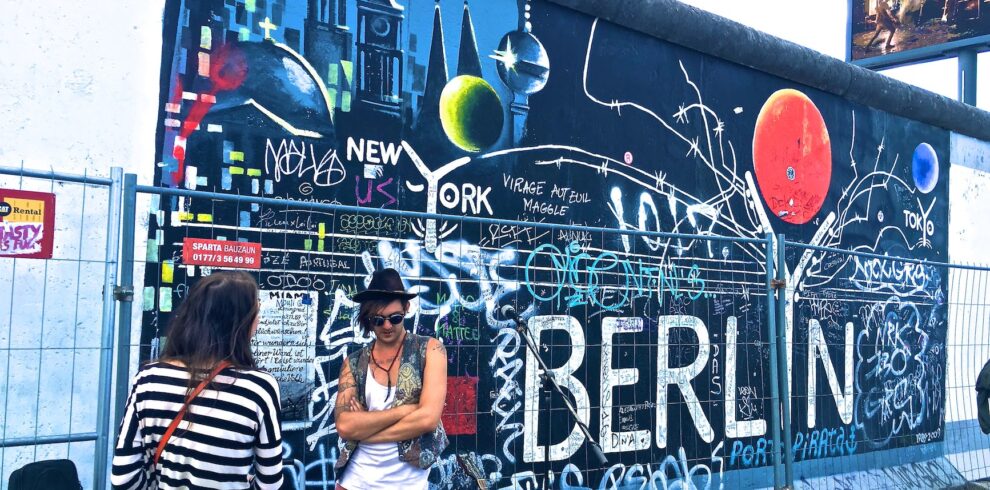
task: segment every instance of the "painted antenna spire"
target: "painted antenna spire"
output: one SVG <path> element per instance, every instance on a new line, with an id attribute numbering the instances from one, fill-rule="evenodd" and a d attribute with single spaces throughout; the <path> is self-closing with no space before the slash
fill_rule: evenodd
<path id="1" fill-rule="evenodd" d="M 437 0 L 434 11 L 433 30 L 430 48 L 424 92 L 420 101 L 420 108 L 416 118 L 417 126 L 424 122 L 424 116 L 439 121 L 439 105 L 441 94 L 448 81 L 448 74 L 442 23 L 439 0 Z"/>
<path id="2" fill-rule="evenodd" d="M 470 75 L 482 77 L 481 64 L 474 30 L 467 1 L 465 0 L 461 29 L 460 44 L 458 54 L 458 62 L 457 75 Z"/>

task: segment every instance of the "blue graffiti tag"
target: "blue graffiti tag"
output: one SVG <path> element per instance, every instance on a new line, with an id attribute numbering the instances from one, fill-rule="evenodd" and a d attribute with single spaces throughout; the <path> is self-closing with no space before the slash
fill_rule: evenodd
<path id="1" fill-rule="evenodd" d="M 825 428 L 813 431 L 809 433 L 799 432 L 795 434 L 791 450 L 795 461 L 799 461 L 856 454 L 858 443 L 855 436 L 855 431 L 850 427 L 841 427 L 837 428 Z M 734 441 L 729 458 L 729 467 L 739 466 L 744 467 L 765 466 L 773 463 L 773 447 L 774 441 L 765 437 L 760 437 L 754 444 L 746 444 L 738 440 Z"/>
<path id="2" fill-rule="evenodd" d="M 565 301 L 568 308 L 589 304 L 607 311 L 615 311 L 629 305 L 633 299 L 643 297 L 654 297 L 662 307 L 664 295 L 668 294 L 674 299 L 686 298 L 694 302 L 705 293 L 705 282 L 701 275 L 698 265 L 681 266 L 670 263 L 652 264 L 620 257 L 615 252 L 605 251 L 595 255 L 586 252 L 579 242 L 571 241 L 562 252 L 555 244 L 543 244 L 533 250 L 527 258 L 524 271 L 526 288 L 535 299 L 542 302 L 556 301 L 558 307 Z M 537 277 L 538 272 L 549 271 L 551 278 L 546 282 L 540 282 Z M 540 266 L 535 263 L 540 256 L 550 262 L 545 266 Z"/>

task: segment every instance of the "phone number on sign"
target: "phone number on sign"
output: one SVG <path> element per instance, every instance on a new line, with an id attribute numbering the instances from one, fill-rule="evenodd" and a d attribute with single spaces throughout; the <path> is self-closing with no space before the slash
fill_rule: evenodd
<path id="1" fill-rule="evenodd" d="M 191 256 L 192 261 L 197 262 L 206 262 L 220 264 L 254 265 L 256 261 L 255 257 L 236 256 L 219 254 L 203 253 L 193 253 Z"/>

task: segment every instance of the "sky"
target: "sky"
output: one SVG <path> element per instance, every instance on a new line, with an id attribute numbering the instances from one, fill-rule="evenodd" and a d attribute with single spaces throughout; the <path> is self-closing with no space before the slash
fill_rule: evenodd
<path id="1" fill-rule="evenodd" d="M 847 0 L 829 0 L 815 2 L 817 11 L 809 12 L 804 5 L 795 7 L 794 0 L 681 0 L 682 2 L 705 10 L 840 59 L 844 59 L 846 51 Z M 957 99 L 957 63 L 955 58 L 951 58 L 880 71 L 895 79 L 918 86 L 953 99 Z M 978 58 L 978 91 L 977 106 L 990 111 L 990 53 L 983 53 Z"/>

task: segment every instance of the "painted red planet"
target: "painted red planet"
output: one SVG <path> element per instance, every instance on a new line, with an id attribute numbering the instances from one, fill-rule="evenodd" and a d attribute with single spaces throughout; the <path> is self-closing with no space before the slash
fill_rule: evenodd
<path id="1" fill-rule="evenodd" d="M 787 222 L 795 224 L 804 224 L 811 220 L 820 210 L 829 189 L 832 163 L 829 133 L 821 114 L 813 102 L 802 92 L 792 89 L 783 89 L 772 94 L 764 104 L 757 118 L 753 142 L 753 161 L 756 178 L 762 197 L 774 215 Z"/>

